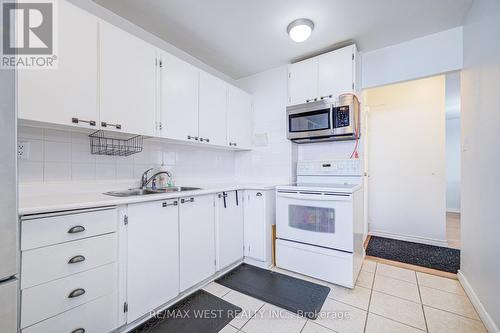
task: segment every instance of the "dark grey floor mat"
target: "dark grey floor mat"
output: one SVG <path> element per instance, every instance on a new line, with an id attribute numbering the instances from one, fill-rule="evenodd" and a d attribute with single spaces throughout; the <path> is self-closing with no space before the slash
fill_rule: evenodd
<path id="1" fill-rule="evenodd" d="M 460 266 L 460 250 L 423 244 L 398 240 L 380 237 L 371 236 L 366 252 L 367 255 L 380 258 L 397 261 L 447 272 L 453 273 L 457 273 Z"/>
<path id="2" fill-rule="evenodd" d="M 242 309 L 215 296 L 202 290 L 200 290 L 191 295 L 170 307 L 166 310 L 159 313 L 157 317 L 149 320 L 132 331 L 132 333 L 217 333 L 223 328 L 242 311 Z"/>
<path id="3" fill-rule="evenodd" d="M 216 282 L 232 289 L 303 316 L 311 319 L 315 319 L 320 311 L 325 300 L 330 291 L 330 288 L 286 275 L 249 265 L 243 264 L 216 280 Z"/>

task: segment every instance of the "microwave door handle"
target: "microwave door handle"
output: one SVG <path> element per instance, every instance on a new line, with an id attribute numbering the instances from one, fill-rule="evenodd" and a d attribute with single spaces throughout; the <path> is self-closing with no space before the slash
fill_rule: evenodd
<path id="1" fill-rule="evenodd" d="M 300 200 L 324 201 L 346 201 L 350 200 L 350 195 L 348 194 L 330 194 L 326 195 L 316 194 L 300 194 L 282 193 L 278 192 L 278 197 L 288 198 Z"/>
<path id="2" fill-rule="evenodd" d="M 330 130 L 333 135 L 335 131 L 334 118 L 334 108 L 333 104 L 330 104 Z"/>

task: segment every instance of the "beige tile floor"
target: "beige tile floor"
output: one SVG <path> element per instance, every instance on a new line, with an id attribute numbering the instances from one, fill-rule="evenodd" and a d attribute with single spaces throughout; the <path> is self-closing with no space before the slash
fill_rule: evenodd
<path id="1" fill-rule="evenodd" d="M 225 333 L 356 333 L 417 333 L 421 332 L 440 333 L 464 333 L 487 332 L 475 310 L 458 281 L 401 268 L 371 261 L 365 261 L 355 289 L 348 289 L 277 268 L 273 270 L 331 287 L 331 291 L 322 308 L 322 312 L 317 320 L 309 320 L 277 307 L 212 282 L 205 290 L 242 308 L 244 312 L 221 331 Z"/>

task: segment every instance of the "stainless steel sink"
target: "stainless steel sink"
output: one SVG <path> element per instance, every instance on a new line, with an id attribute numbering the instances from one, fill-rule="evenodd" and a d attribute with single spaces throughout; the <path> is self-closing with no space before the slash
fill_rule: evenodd
<path id="1" fill-rule="evenodd" d="M 137 188 L 120 191 L 112 191 L 103 193 L 106 195 L 118 197 L 124 197 L 137 196 L 153 194 L 169 193 L 189 191 L 195 190 L 199 190 L 202 188 L 191 187 L 175 186 L 177 187 L 163 188 L 154 190 L 149 188 L 145 189 Z"/>

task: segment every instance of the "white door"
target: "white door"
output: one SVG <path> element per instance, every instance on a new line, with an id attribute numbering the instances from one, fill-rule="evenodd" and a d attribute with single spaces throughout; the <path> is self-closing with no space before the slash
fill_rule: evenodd
<path id="1" fill-rule="evenodd" d="M 391 236 L 400 236 L 436 242 L 444 242 L 446 238 L 445 213 L 446 184 L 445 170 L 445 81 L 443 76 L 419 80 L 366 90 L 366 102 L 369 108 L 369 123 L 368 178 L 369 202 L 368 219 L 370 232 Z"/>
<path id="2" fill-rule="evenodd" d="M 156 59 L 156 49 L 138 38 L 118 28 L 103 22 L 100 26 L 100 85 L 101 89 L 100 102 L 100 115 L 101 125 L 104 129 L 129 133 L 153 136 L 156 134 Z"/>
<path id="3" fill-rule="evenodd" d="M 265 197 L 266 193 L 262 191 L 250 190 L 246 190 L 244 200 L 245 200 L 244 207 L 244 238 L 245 256 L 262 261 L 266 261 L 266 201 Z"/>
<path id="4" fill-rule="evenodd" d="M 190 140 L 189 137 L 198 137 L 198 98 L 199 70 L 195 67 L 167 53 L 161 54 L 160 105 L 161 136 L 167 138 L 183 140 Z"/>
<path id="5" fill-rule="evenodd" d="M 183 291 L 197 284 L 215 273 L 215 224 L 214 195 L 207 195 L 180 199 L 179 219 L 180 231 L 180 289 Z"/>
<path id="6" fill-rule="evenodd" d="M 284 240 L 292 241 L 334 249 L 353 252 L 353 233 L 354 231 L 352 195 L 348 194 L 330 194 L 324 195 L 320 193 L 291 193 L 278 191 L 276 199 L 277 233 L 277 237 Z"/>
<path id="7" fill-rule="evenodd" d="M 143 315 L 174 298 L 179 294 L 179 267 L 178 228 L 179 224 L 177 199 L 128 205 L 127 245 L 127 296 L 128 310 L 127 319 L 128 323 L 132 322 Z"/>
<path id="8" fill-rule="evenodd" d="M 292 105 L 305 103 L 318 97 L 318 62 L 317 58 L 313 58 L 290 65 L 288 82 L 289 96 L 288 104 Z"/>
<path id="9" fill-rule="evenodd" d="M 232 147 L 243 148 L 251 148 L 252 123 L 251 102 L 251 96 L 247 93 L 233 86 L 229 86 L 228 90 L 227 123 L 228 134 L 227 137 L 227 144 Z"/>
<path id="10" fill-rule="evenodd" d="M 353 57 L 355 52 L 354 45 L 351 45 L 320 56 L 318 58 L 318 84 L 319 98 L 331 96 L 335 98 L 344 93 L 350 93 L 354 92 L 354 61 Z"/>
<path id="11" fill-rule="evenodd" d="M 199 141 L 216 145 L 225 146 L 227 138 L 227 119 L 226 115 L 227 105 L 227 86 L 225 82 L 205 72 L 200 72 L 199 101 Z"/>
<path id="12" fill-rule="evenodd" d="M 217 269 L 220 270 L 243 258 L 243 237 L 244 233 L 242 191 L 230 191 L 217 194 L 217 210 L 218 214 L 216 222 L 217 236 Z"/>
<path id="13" fill-rule="evenodd" d="M 59 1 L 58 6 L 58 68 L 51 70 L 18 70 L 18 117 L 24 119 L 66 125 L 72 125 L 87 128 L 98 128 L 99 120 L 98 102 L 97 98 L 98 90 L 98 68 L 97 64 L 98 56 L 97 50 L 98 44 L 98 21 L 96 17 L 66 1 Z M 77 123 L 73 123 L 73 118 L 79 119 Z"/>

